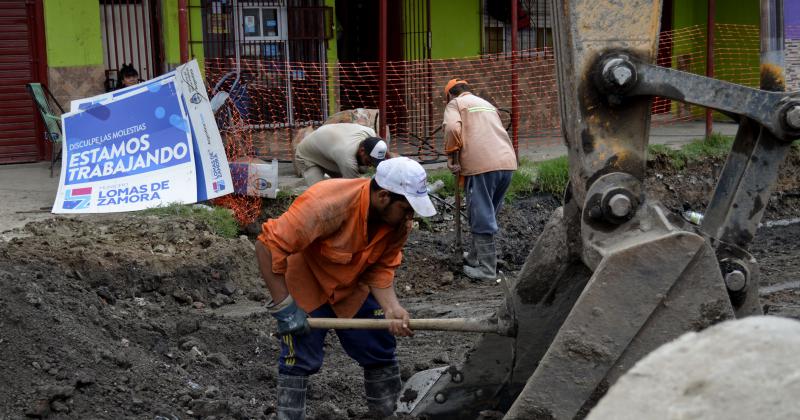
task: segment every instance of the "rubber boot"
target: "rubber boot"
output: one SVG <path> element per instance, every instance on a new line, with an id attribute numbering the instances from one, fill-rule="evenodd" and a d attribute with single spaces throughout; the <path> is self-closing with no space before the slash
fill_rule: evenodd
<path id="1" fill-rule="evenodd" d="M 294 376 L 279 374 L 278 378 L 277 399 L 277 420 L 305 420 L 306 398 L 306 393 L 308 378 L 307 376 Z"/>
<path id="2" fill-rule="evenodd" d="M 496 271 L 497 260 L 495 243 L 493 234 L 473 234 L 476 253 L 478 263 L 476 267 L 472 267 L 468 265 L 463 265 L 463 271 L 465 275 L 474 280 L 494 280 L 497 278 Z"/>
<path id="3" fill-rule="evenodd" d="M 381 419 L 392 415 L 396 408 L 396 403 L 401 387 L 401 379 L 398 365 L 394 364 L 380 368 L 368 369 L 364 369 L 364 379 L 367 402 L 370 418 Z"/>
<path id="4" fill-rule="evenodd" d="M 463 255 L 464 265 L 472 267 L 477 267 L 479 263 L 477 257 L 476 249 L 475 244 L 475 235 L 473 234 L 469 236 L 471 236 L 471 246 L 469 252 L 463 252 L 462 257 Z"/>

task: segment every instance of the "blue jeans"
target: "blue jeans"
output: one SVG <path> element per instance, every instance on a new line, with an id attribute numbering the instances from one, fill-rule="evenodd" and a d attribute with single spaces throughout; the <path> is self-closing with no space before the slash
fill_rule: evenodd
<path id="1" fill-rule="evenodd" d="M 396 346 L 396 341 L 394 336 L 386 330 L 335 330 L 340 342 L 346 353 L 364 368 L 370 369 L 396 364 L 395 352 Z M 307 376 L 318 372 L 323 363 L 324 355 L 324 341 L 328 330 L 320 329 L 312 329 L 309 334 L 300 336 L 288 335 L 282 337 L 279 370 L 280 374 L 299 376 Z M 383 311 L 373 296 L 369 295 L 362 306 L 353 318 L 363 318 L 384 319 Z M 309 313 L 309 317 L 326 318 L 337 317 L 330 306 L 326 304 Z"/>
<path id="2" fill-rule="evenodd" d="M 513 171 L 505 170 L 501 171 L 494 171 L 465 177 L 466 200 L 471 232 L 477 234 L 496 234 L 499 229 L 497 223 L 497 216 L 502 207 L 505 194 L 509 188 Z"/>

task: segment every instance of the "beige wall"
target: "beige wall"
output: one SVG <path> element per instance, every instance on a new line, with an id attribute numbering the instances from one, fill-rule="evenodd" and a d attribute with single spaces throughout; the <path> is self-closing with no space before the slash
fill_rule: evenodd
<path id="1" fill-rule="evenodd" d="M 104 83 L 105 77 L 103 65 L 96 65 L 92 66 L 58 67 L 48 67 L 48 86 L 52 93 L 62 106 L 68 111 L 70 101 L 100 94 L 104 92 Z"/>

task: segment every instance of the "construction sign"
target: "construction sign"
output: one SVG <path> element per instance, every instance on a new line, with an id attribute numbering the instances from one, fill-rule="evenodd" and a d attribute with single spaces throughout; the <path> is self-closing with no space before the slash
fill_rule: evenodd
<path id="1" fill-rule="evenodd" d="M 177 67 L 175 72 L 130 88 L 73 102 L 71 112 L 62 117 L 64 137 L 59 189 L 53 208 L 53 213 L 97 213 L 131 211 L 177 203 L 192 203 L 222 196 L 233 192 L 233 185 L 223 145 L 196 61 Z"/>

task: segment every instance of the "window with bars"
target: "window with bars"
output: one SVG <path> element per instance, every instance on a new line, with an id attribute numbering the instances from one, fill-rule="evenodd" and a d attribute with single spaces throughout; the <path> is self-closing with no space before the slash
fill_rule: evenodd
<path id="1" fill-rule="evenodd" d="M 240 17 L 240 22 L 242 30 L 241 34 L 246 41 L 281 41 L 286 40 L 286 32 L 285 17 L 286 11 L 285 7 L 265 7 L 257 6 L 255 7 L 243 7 Z"/>
<path id="2" fill-rule="evenodd" d="M 516 24 L 518 45 L 516 49 L 521 50 L 545 49 L 553 46 L 552 21 L 548 0 L 482 0 L 482 31 L 483 39 L 482 52 L 486 54 L 511 53 L 512 26 L 511 19 L 513 1 L 517 1 L 517 20 Z"/>
<path id="3" fill-rule="evenodd" d="M 241 114 L 248 126 L 255 129 L 267 129 L 306 124 L 310 121 L 323 121 L 327 116 L 327 73 L 319 71 L 325 63 L 325 41 L 332 36 L 332 14 L 330 9 L 322 6 L 322 0 L 204 0 L 193 7 L 203 18 L 203 40 L 205 72 L 211 86 L 219 85 L 220 90 L 234 90 L 231 83 L 238 83 L 237 92 L 247 93 L 247 110 Z M 309 97 L 319 98 L 309 102 Z"/>

